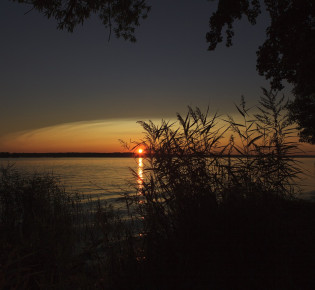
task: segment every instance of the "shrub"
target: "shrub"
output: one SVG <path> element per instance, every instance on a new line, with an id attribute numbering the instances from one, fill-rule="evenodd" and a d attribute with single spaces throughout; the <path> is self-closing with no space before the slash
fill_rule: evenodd
<path id="1" fill-rule="evenodd" d="M 54 288 L 66 281 L 65 277 L 70 273 L 72 256 L 76 249 L 76 241 L 78 237 L 75 227 L 75 223 L 79 208 L 79 196 L 66 192 L 53 176 L 47 175 L 41 175 L 25 176 L 17 171 L 13 166 L 0 169 L 0 201 L 1 255 L 0 282 L 1 288 L 7 289 L 16 288 Z"/>
<path id="2" fill-rule="evenodd" d="M 267 198 L 268 196 L 289 198 L 293 196 L 295 191 L 294 180 L 300 171 L 293 158 L 298 149 L 296 144 L 288 140 L 293 129 L 289 125 L 288 119 L 285 111 L 288 105 L 284 103 L 284 98 L 277 99 L 275 93 L 264 91 L 264 95 L 261 99 L 258 109 L 259 113 L 252 116 L 243 99 L 240 106 L 236 106 L 242 118 L 241 122 L 235 122 L 231 116 L 225 121 L 227 125 L 223 125 L 216 114 L 210 119 L 207 111 L 204 115 L 198 107 L 195 111 L 191 107 L 185 118 L 178 114 L 178 127 L 163 120 L 161 125 L 157 126 L 151 122 L 139 122 L 145 130 L 145 138 L 133 148 L 140 146 L 145 147 L 146 156 L 144 172 L 145 176 L 139 195 L 132 196 L 130 200 L 135 200 L 141 216 L 145 217 L 145 222 L 148 229 L 153 228 L 155 233 L 168 234 L 180 218 L 203 213 L 206 206 L 208 212 L 222 204 L 245 198 Z M 230 132 L 234 134 L 227 140 L 223 137 Z M 139 180 L 137 173 L 133 172 Z"/>
<path id="3" fill-rule="evenodd" d="M 301 238 L 295 235 L 292 241 L 288 242 L 296 228 L 290 223 L 296 218 L 303 234 L 309 231 L 312 223 L 306 222 L 306 231 L 299 216 L 304 206 L 293 198 L 297 188 L 293 182 L 300 170 L 293 157 L 298 151 L 297 144 L 290 140 L 293 130 L 288 121 L 286 112 L 287 106 L 283 98 L 278 99 L 275 93 L 263 90 L 264 95 L 255 114 L 251 114 L 244 100 L 236 107 L 242 120 L 236 122 L 232 117 L 228 117 L 223 125 L 217 114 L 210 118 L 208 112 L 202 113 L 200 109 L 190 108 L 186 117 L 177 114 L 178 123 L 162 122 L 160 126 L 149 122 L 139 122 L 145 131 L 144 139 L 133 145 L 132 150 L 138 147 L 145 148 L 143 177 L 134 172 L 136 179 L 142 181 L 137 194 L 126 196 L 128 207 L 142 224 L 143 256 L 145 257 L 139 265 L 144 277 L 144 288 L 155 285 L 156 289 L 180 287 L 218 287 L 224 289 L 231 287 L 227 284 L 233 281 L 240 287 L 258 287 L 264 271 L 267 275 L 264 286 L 277 285 L 281 287 L 297 284 L 299 280 L 295 274 L 294 263 L 299 263 L 305 259 L 309 265 L 310 258 L 302 254 L 293 261 L 287 262 L 289 253 Z M 229 139 L 223 138 L 229 133 L 233 133 Z M 305 273 L 311 273 L 304 266 Z M 313 247 L 308 243 L 309 249 Z"/>

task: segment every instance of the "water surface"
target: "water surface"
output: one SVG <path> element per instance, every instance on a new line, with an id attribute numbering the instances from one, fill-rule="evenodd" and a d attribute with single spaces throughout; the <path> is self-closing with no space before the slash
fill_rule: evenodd
<path id="1" fill-rule="evenodd" d="M 68 189 L 93 196 L 98 195 L 110 200 L 121 196 L 122 193 L 126 191 L 135 191 L 134 181 L 135 179 L 132 174 L 131 169 L 137 170 L 139 166 L 139 159 L 129 158 L 4 158 L 0 159 L 0 165 L 14 164 L 16 168 L 29 174 L 38 173 L 45 173 L 52 174 L 57 177 L 60 181 Z"/>
<path id="2" fill-rule="evenodd" d="M 110 200 L 120 197 L 123 192 L 136 192 L 137 180 L 131 173 L 131 169 L 135 170 L 141 177 L 143 164 L 142 158 L 70 158 L 66 158 L 0 158 L 0 165 L 15 164 L 16 168 L 27 172 L 31 174 L 35 172 L 42 173 L 53 173 L 56 177 L 60 178 L 61 183 L 65 184 L 66 188 L 93 196 L 99 195 L 103 198 Z M 300 176 L 299 182 L 303 193 L 300 197 L 305 198 L 315 198 L 315 158 L 297 158 L 303 172 Z"/>

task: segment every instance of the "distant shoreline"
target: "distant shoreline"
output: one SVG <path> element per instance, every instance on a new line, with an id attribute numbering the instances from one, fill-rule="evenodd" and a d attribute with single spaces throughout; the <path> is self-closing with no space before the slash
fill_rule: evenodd
<path id="1" fill-rule="evenodd" d="M 139 157 L 139 154 L 138 154 L 131 152 L 124 152 L 102 153 L 82 153 L 76 152 L 54 153 L 18 153 L 0 152 L 0 158 L 65 158 L 69 157 L 70 158 L 88 158 L 97 157 L 101 158 L 112 157 Z M 292 155 L 289 157 L 296 158 L 315 158 L 315 155 Z M 231 155 L 231 157 L 240 157 L 240 155 Z M 226 155 L 221 156 L 226 158 Z"/>
<path id="2" fill-rule="evenodd" d="M 57 153 L 14 153 L 0 152 L 0 158 L 43 158 L 47 157 L 52 158 L 76 157 L 83 157 L 87 158 L 92 157 L 131 157 L 135 156 L 135 154 L 131 152 L 127 152 L 99 153 L 79 153 L 75 152 Z"/>

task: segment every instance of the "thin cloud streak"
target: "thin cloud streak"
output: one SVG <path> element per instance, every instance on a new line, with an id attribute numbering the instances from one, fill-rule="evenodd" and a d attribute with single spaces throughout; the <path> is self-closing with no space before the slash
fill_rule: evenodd
<path id="1" fill-rule="evenodd" d="M 23 131 L 5 135 L 0 142 L 0 151 L 5 152 L 7 151 L 12 152 L 105 152 L 124 151 L 120 144 L 118 139 L 122 139 L 126 140 L 139 138 L 142 131 L 140 126 L 136 124 L 136 120 L 96 120 L 92 121 L 85 121 L 68 123 L 31 130 Z"/>

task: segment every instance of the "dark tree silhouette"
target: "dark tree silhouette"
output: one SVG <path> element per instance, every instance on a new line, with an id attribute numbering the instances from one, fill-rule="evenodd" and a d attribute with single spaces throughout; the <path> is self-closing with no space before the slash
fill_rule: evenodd
<path id="1" fill-rule="evenodd" d="M 209 50 L 213 50 L 223 41 L 225 28 L 226 40 L 226 45 L 231 47 L 234 34 L 233 25 L 235 20 L 240 20 L 244 15 L 252 25 L 256 24 L 256 20 L 261 12 L 262 2 L 269 14 L 271 22 L 266 31 L 267 38 L 257 51 L 257 71 L 271 81 L 271 88 L 275 90 L 283 89 L 283 80 L 293 85 L 293 92 L 296 98 L 291 105 L 291 120 L 298 124 L 300 131 L 300 141 L 315 143 L 315 102 L 315 75 L 314 71 L 315 63 L 315 0 L 283 0 L 279 1 L 269 0 L 209 0 L 218 2 L 217 10 L 212 15 L 209 22 L 210 30 L 206 36 L 209 46 Z M 118 37 L 122 37 L 126 40 L 135 41 L 135 29 L 139 24 L 139 20 L 147 17 L 150 7 L 147 0 L 29 0 L 9 0 L 29 4 L 34 9 L 43 13 L 49 18 L 55 18 L 58 22 L 58 29 L 66 29 L 71 32 L 79 24 L 83 24 L 85 20 L 93 14 L 97 14 L 105 26 L 109 28 L 109 39 L 112 31 Z"/>
<path id="2" fill-rule="evenodd" d="M 58 22 L 58 29 L 66 29 L 70 32 L 73 32 L 74 28 L 79 24 L 83 24 L 92 14 L 97 14 L 101 20 L 104 26 L 109 28 L 109 39 L 112 31 L 115 33 L 116 37 L 123 37 L 125 40 L 136 41 L 135 34 L 134 35 L 135 29 L 139 24 L 139 19 L 145 19 L 150 9 L 145 0 L 62 0 L 10 0 L 12 1 L 31 5 L 31 10 L 35 9 L 43 13 L 49 18 L 55 18 Z"/>
<path id="3" fill-rule="evenodd" d="M 289 106 L 290 110 L 290 118 L 297 123 L 300 130 L 300 140 L 304 142 L 309 142 L 307 143 L 315 144 L 315 93 L 311 94 L 313 95 L 301 97 L 297 95 L 295 99 Z"/>
<path id="4" fill-rule="evenodd" d="M 300 130 L 300 140 L 306 142 L 315 144 L 315 75 L 314 71 L 315 63 L 315 4 L 314 0 L 285 0 L 281 1 L 265 0 L 219 0 L 217 11 L 211 15 L 209 22 L 210 30 L 205 37 L 209 43 L 209 50 L 214 50 L 219 43 L 223 41 L 223 29 L 225 29 L 226 39 L 226 46 L 231 46 L 234 34 L 233 25 L 235 20 L 240 20 L 244 14 L 249 22 L 254 25 L 258 16 L 261 12 L 262 1 L 266 9 L 269 14 L 271 22 L 269 26 L 266 30 L 267 37 L 264 43 L 259 48 L 257 52 L 257 69 L 259 73 L 269 79 L 271 84 L 271 88 L 275 90 L 280 90 L 284 87 L 282 82 L 285 81 L 293 85 L 293 92 L 296 98 L 290 106 L 291 120 L 297 122 Z"/>

